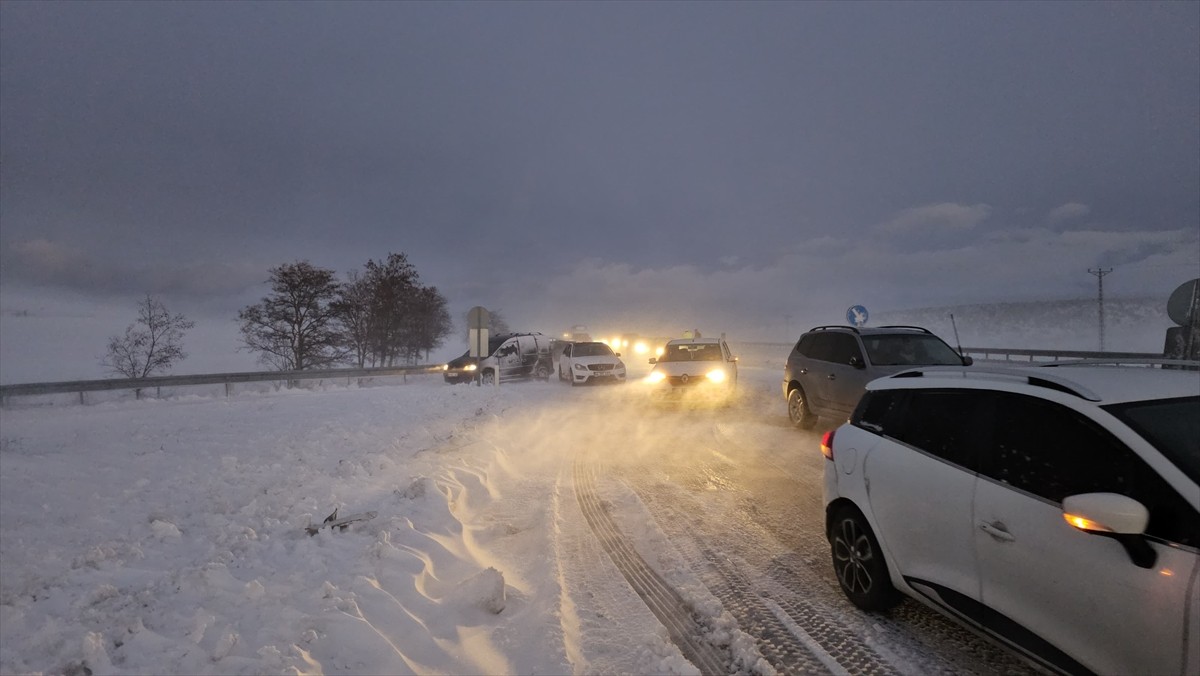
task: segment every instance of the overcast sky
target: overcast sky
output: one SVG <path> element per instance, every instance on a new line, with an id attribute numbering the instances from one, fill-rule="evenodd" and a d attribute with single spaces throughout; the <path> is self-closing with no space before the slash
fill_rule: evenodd
<path id="1" fill-rule="evenodd" d="M 405 252 L 426 283 L 442 289 L 457 320 L 473 304 L 501 309 L 513 328 L 557 332 L 574 323 L 650 331 L 695 326 L 761 337 L 791 326 L 842 321 L 849 304 L 882 311 L 952 304 L 1091 296 L 1097 287 L 1088 267 L 1111 267 L 1106 293 L 1164 296 L 1200 271 L 1200 2 L 822 3 L 549 3 L 5 2 L 0 10 L 0 322 L 82 305 L 113 309 L 121 326 L 135 318 L 133 299 L 147 292 L 227 331 L 239 308 L 262 297 L 269 268 L 300 259 L 344 273 L 394 252 Z"/>

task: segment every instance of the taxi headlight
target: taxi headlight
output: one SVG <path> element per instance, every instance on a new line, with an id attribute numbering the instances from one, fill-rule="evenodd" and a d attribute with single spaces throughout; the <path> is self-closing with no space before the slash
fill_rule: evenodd
<path id="1" fill-rule="evenodd" d="M 724 382 L 726 378 L 726 374 L 723 370 L 719 369 L 715 369 L 709 372 L 705 375 L 711 382 L 718 383 Z"/>

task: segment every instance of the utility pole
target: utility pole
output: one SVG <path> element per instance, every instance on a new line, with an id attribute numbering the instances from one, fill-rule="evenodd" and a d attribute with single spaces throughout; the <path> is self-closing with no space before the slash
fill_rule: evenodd
<path id="1" fill-rule="evenodd" d="M 1105 332 L 1104 309 L 1103 277 L 1113 271 L 1112 268 L 1106 269 L 1097 268 L 1093 269 L 1089 269 L 1088 272 L 1098 277 L 1098 309 L 1099 331 L 1099 349 L 1102 353 L 1105 349 Z"/>

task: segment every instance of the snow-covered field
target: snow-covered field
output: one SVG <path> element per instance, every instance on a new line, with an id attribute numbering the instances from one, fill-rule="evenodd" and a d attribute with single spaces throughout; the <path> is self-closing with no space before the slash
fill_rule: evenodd
<path id="1" fill-rule="evenodd" d="M 590 405 L 635 416 L 638 385 L 578 390 L 557 382 L 532 382 L 494 388 L 445 385 L 435 376 L 386 387 L 346 387 L 102 402 L 90 405 L 12 406 L 0 414 L 0 673 L 336 673 L 351 674 L 456 673 L 696 673 L 645 606 L 603 556 L 580 513 L 570 482 L 574 433 L 598 434 L 622 420 L 599 416 L 586 430 L 560 429 L 558 411 Z M 728 615 L 674 558 L 669 542 L 653 528 L 634 493 L 605 495 L 615 519 L 643 554 L 716 627 L 729 627 Z M 743 389 L 776 403 L 782 358 L 743 359 Z M 304 527 L 319 523 L 336 508 L 340 515 L 374 511 L 376 518 L 309 536 Z M 748 646 L 737 658 L 753 666 L 757 654 Z M 730 627 L 731 645 L 751 645 Z"/>

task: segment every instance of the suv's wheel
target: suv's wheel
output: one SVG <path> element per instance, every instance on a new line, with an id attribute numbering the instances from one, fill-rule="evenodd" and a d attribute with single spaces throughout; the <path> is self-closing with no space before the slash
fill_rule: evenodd
<path id="1" fill-rule="evenodd" d="M 812 429 L 818 423 L 818 416 L 811 411 L 808 405 L 806 397 L 803 391 L 799 386 L 789 392 L 787 401 L 789 418 L 796 427 L 803 429 Z"/>
<path id="2" fill-rule="evenodd" d="M 542 364 L 535 367 L 534 373 L 534 377 L 540 380 L 548 381 L 550 374 L 550 369 L 546 365 Z"/>
<path id="3" fill-rule="evenodd" d="M 844 593 L 853 604 L 864 610 L 885 610 L 893 606 L 901 599 L 890 580 L 889 573 L 877 540 L 862 514 L 852 507 L 842 507 L 836 511 L 830 524 L 830 537 L 832 560 L 836 576 Z"/>
<path id="4" fill-rule="evenodd" d="M 487 385 L 493 385 L 495 382 L 495 371 L 492 369 L 485 369 L 481 374 L 481 380 L 482 384 Z"/>

